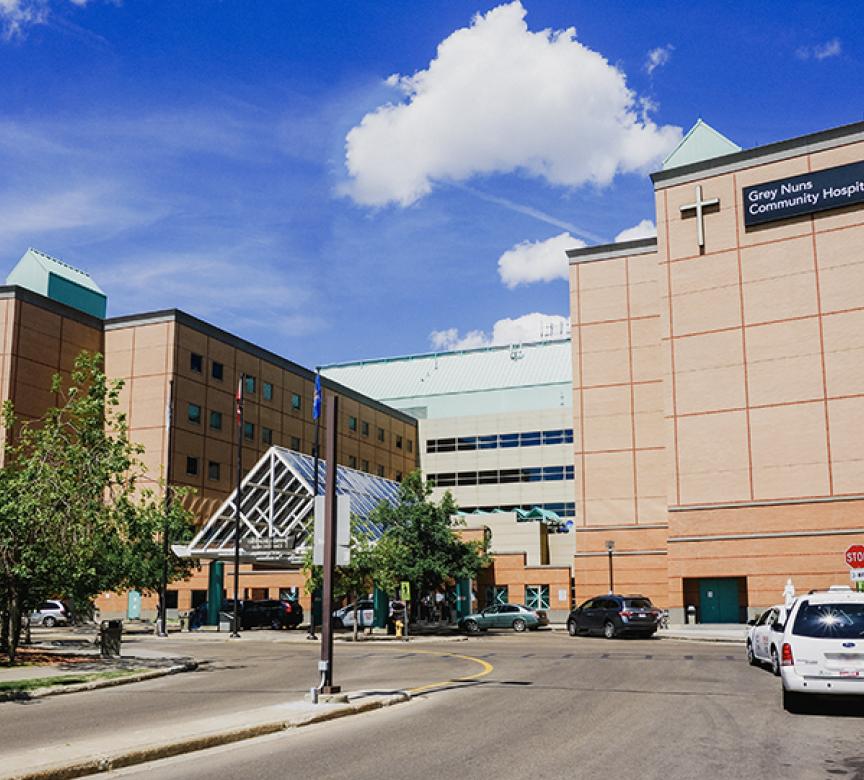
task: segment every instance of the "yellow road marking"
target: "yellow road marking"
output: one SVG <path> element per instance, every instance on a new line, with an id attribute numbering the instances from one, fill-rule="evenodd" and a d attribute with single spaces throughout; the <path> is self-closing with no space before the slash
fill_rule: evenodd
<path id="1" fill-rule="evenodd" d="M 474 674 L 428 684 L 409 689 L 408 693 L 417 693 L 437 688 L 442 688 L 450 685 L 456 683 L 466 682 L 478 679 L 492 672 L 494 668 L 493 665 L 482 659 L 466 655 L 444 652 L 424 650 L 416 650 L 412 649 L 411 652 L 427 654 L 442 657 L 450 657 L 470 661 L 478 664 L 483 667 L 481 671 Z"/>

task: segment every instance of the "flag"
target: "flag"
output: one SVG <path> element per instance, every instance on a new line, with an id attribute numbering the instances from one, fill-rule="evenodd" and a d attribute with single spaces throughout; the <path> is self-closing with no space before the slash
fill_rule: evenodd
<path id="1" fill-rule="evenodd" d="M 313 405 L 313 420 L 317 420 L 320 416 L 321 410 L 321 402 L 322 396 L 320 372 L 316 373 L 315 382 L 315 387 Z"/>
<path id="2" fill-rule="evenodd" d="M 238 383 L 236 398 L 236 421 L 238 426 L 240 425 L 242 416 L 243 402 L 243 393 L 244 375 L 241 374 Z"/>

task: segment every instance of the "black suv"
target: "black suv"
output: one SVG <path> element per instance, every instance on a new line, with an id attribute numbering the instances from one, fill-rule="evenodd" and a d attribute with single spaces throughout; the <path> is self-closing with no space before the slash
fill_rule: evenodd
<path id="1" fill-rule="evenodd" d="M 295 628 L 303 621 L 303 609 L 299 602 L 291 600 L 281 600 L 272 599 L 266 600 L 248 601 L 244 600 L 239 602 L 239 621 L 241 629 L 247 629 L 261 627 L 277 629 L 290 628 Z M 233 600 L 225 600 L 222 604 L 222 613 L 233 615 L 234 604 Z"/>
<path id="2" fill-rule="evenodd" d="M 649 598 L 639 595 L 621 595 L 609 594 L 590 599 L 572 611 L 567 620 L 568 631 L 571 636 L 596 634 L 611 639 L 621 635 L 638 635 L 646 638 L 652 636 L 657 630 L 661 611 L 654 607 Z"/>

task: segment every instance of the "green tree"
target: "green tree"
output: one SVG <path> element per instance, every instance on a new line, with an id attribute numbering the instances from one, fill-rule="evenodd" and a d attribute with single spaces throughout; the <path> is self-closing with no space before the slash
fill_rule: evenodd
<path id="1" fill-rule="evenodd" d="M 481 568 L 490 563 L 481 542 L 461 540 L 457 530 L 465 524 L 457 515 L 458 508 L 449 490 L 437 503 L 429 499 L 432 489 L 423 479 L 420 471 L 415 471 L 403 479 L 396 505 L 383 502 L 372 512 L 369 519 L 383 529 L 383 535 L 376 547 L 376 581 L 392 593 L 399 581 L 411 582 L 414 605 L 422 596 L 438 590 L 456 579 L 476 577 Z"/>
<path id="2" fill-rule="evenodd" d="M 52 379 L 52 390 L 61 401 L 35 422 L 18 421 L 10 402 L 3 409 L 7 438 L 0 480 L 0 607 L 2 614 L 2 639 L 10 660 L 14 664 L 23 616 L 46 597 L 66 597 L 80 607 L 102 591 L 133 587 L 150 590 L 156 586 L 155 571 L 161 572 L 161 550 L 155 538 L 167 523 L 178 541 L 188 535 L 190 516 L 175 497 L 167 510 L 136 487 L 143 470 L 137 457 L 143 449 L 129 441 L 126 421 L 118 406 L 122 382 L 109 380 L 102 369 L 101 355 L 83 352 L 77 357 L 68 387 L 63 388 L 59 374 Z M 189 568 L 172 557 L 170 569 L 172 578 L 183 575 Z"/>

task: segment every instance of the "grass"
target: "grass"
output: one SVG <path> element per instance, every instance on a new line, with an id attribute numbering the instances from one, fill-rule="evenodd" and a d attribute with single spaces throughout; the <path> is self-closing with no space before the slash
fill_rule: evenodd
<path id="1" fill-rule="evenodd" d="M 114 679 L 134 674 L 142 671 L 142 669 L 126 669 L 82 674 L 75 674 L 58 676 L 31 678 L 19 680 L 0 682 L 0 693 L 19 692 L 28 692 L 39 688 L 75 685 L 92 681 Z"/>

